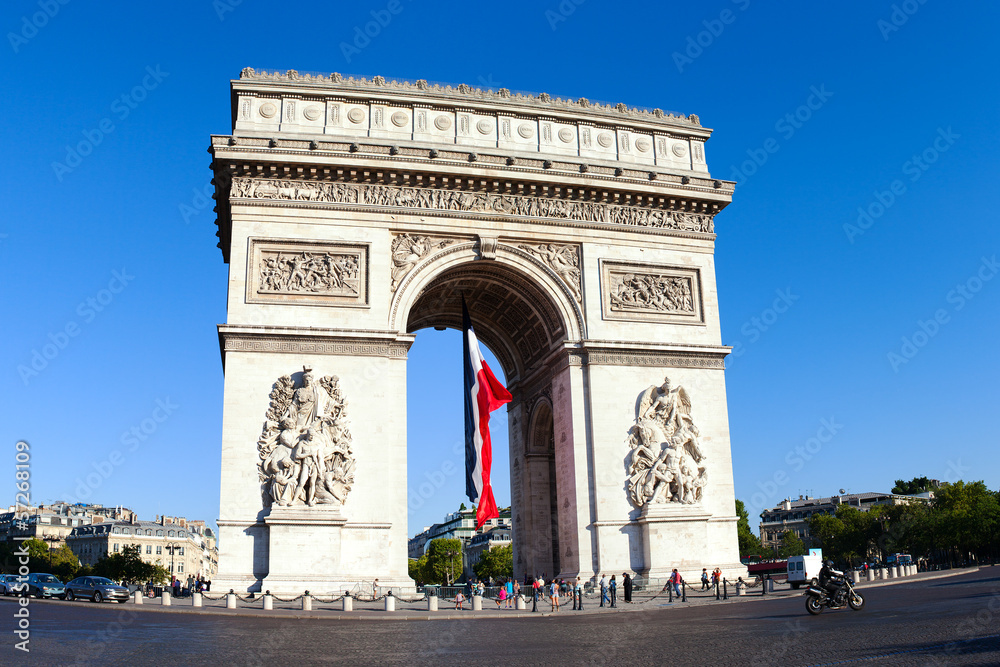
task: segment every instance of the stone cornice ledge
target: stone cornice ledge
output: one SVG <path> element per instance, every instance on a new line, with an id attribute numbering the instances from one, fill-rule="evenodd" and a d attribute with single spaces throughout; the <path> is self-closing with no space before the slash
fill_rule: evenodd
<path id="1" fill-rule="evenodd" d="M 405 359 L 414 339 L 414 335 L 382 330 L 352 330 L 309 327 L 293 327 L 219 324 L 218 329 L 220 348 L 224 366 L 226 352 L 272 352 L 298 354 L 314 354 L 387 357 L 399 359 Z"/>
<path id="2" fill-rule="evenodd" d="M 616 341 L 582 341 L 578 344 L 567 346 L 570 364 L 674 367 L 683 368 L 703 368 L 725 370 L 725 358 L 731 351 L 731 346 L 713 345 L 640 343 Z"/>

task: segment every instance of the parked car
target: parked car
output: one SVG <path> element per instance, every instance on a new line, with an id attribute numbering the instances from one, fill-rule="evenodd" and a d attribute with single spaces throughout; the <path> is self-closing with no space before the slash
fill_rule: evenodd
<path id="1" fill-rule="evenodd" d="M 0 575 L 0 594 L 7 596 L 13 595 L 18 591 L 14 588 L 18 583 L 18 575 L 10 574 Z"/>
<path id="2" fill-rule="evenodd" d="M 27 578 L 27 595 L 39 598 L 47 598 L 54 597 L 65 598 L 65 589 L 64 585 L 58 578 L 51 574 L 43 573 L 30 573 Z"/>
<path id="3" fill-rule="evenodd" d="M 75 579 L 66 584 L 65 598 L 71 601 L 79 598 L 91 600 L 98 603 L 108 600 L 114 600 L 120 603 L 125 603 L 129 597 L 128 589 L 105 577 L 88 576 Z"/>

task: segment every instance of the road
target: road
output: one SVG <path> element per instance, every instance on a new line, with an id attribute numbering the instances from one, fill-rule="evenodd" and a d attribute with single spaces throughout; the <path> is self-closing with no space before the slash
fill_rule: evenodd
<path id="1" fill-rule="evenodd" d="M 196 665 L 406 664 L 519 665 L 534 664 L 683 665 L 1000 665 L 1000 568 L 986 568 L 956 577 L 868 589 L 866 609 L 828 611 L 814 618 L 805 612 L 803 597 L 742 599 L 733 602 L 583 614 L 566 611 L 547 617 L 444 620 L 349 620 L 246 617 L 166 612 L 126 605 L 32 601 L 29 654 L 14 649 L 14 636 L 5 628 L 0 664 Z M 0 608 L 10 630 L 17 603 L 8 599 Z"/>

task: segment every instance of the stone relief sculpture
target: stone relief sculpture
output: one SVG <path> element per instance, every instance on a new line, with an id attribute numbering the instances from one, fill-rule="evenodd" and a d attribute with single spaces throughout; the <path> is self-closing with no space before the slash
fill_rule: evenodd
<path id="1" fill-rule="evenodd" d="M 671 388 L 668 377 L 661 386 L 651 386 L 640 395 L 636 421 L 629 432 L 628 443 L 631 449 L 628 462 L 627 482 L 629 498 L 636 507 L 641 508 L 651 504 L 670 503 L 694 504 L 701 501 L 703 488 L 707 482 L 705 456 L 700 447 L 699 433 L 691 417 L 691 400 L 683 387 Z"/>
<path id="2" fill-rule="evenodd" d="M 570 290 L 577 302 L 582 302 L 581 287 L 581 273 L 579 267 L 579 254 L 576 246 L 569 245 L 547 244 L 529 245 L 523 244 L 518 247 L 538 258 L 557 273 Z"/>
<path id="3" fill-rule="evenodd" d="M 615 281 L 610 294 L 610 305 L 613 310 L 641 310 L 645 311 L 695 313 L 695 306 L 692 287 L 692 279 L 688 277 L 657 274 L 626 273 L 619 275 L 612 274 Z"/>
<path id="4" fill-rule="evenodd" d="M 403 278 L 424 257 L 434 250 L 441 249 L 454 242 L 454 240 L 436 241 L 428 236 L 403 234 L 394 238 L 392 242 L 391 251 L 393 265 L 391 271 L 391 291 L 395 291 Z"/>
<path id="5" fill-rule="evenodd" d="M 261 255 L 261 261 L 258 292 L 305 293 L 343 295 L 359 295 L 359 282 L 360 260 L 358 254 L 347 254 L 324 252 L 283 253 L 279 251 L 264 251 Z"/>
<path id="6" fill-rule="evenodd" d="M 342 394 L 337 376 L 326 376 L 316 382 L 310 367 L 304 366 L 301 384 L 297 388 L 290 374 L 283 376 L 274 384 L 262 434 L 258 442 L 259 472 L 265 506 L 342 505 L 353 485 L 355 463 L 351 449 L 351 434 L 347 427 L 346 409 L 347 401 Z"/>
<path id="7" fill-rule="evenodd" d="M 331 203 L 490 213 L 499 215 L 552 218 L 705 233 L 714 233 L 713 216 L 709 214 L 587 201 L 493 193 L 336 182 L 302 182 L 285 180 L 238 177 L 233 179 L 231 196 L 239 198 L 311 201 Z"/>

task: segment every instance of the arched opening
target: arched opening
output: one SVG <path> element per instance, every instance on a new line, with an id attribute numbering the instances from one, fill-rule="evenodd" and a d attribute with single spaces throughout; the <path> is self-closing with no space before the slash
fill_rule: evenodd
<path id="1" fill-rule="evenodd" d="M 501 372 L 514 399 L 507 407 L 507 429 L 499 428 L 502 412 L 495 413 L 491 422 L 494 448 L 493 483 L 499 506 L 507 495 L 497 489 L 509 483 L 512 520 L 510 528 L 514 551 L 514 575 L 523 580 L 525 575 L 557 576 L 560 572 L 558 498 L 552 394 L 552 361 L 560 352 L 569 336 L 559 306 L 546 288 L 519 268 L 499 261 L 470 260 L 450 266 L 426 280 L 406 314 L 406 332 L 413 333 L 430 328 L 461 330 L 463 294 L 481 344 L 495 355 Z M 435 504 L 453 512 L 464 498 L 464 450 L 458 445 L 463 433 L 461 398 L 461 337 L 449 336 L 453 350 L 441 350 L 440 378 L 449 386 L 440 386 L 441 400 L 453 403 L 446 425 L 433 422 L 442 415 L 408 415 L 408 456 L 429 456 L 434 461 L 412 466 L 423 471 L 409 477 L 410 512 L 425 505 L 424 491 L 434 486 L 435 478 L 441 482 L 441 498 L 447 498 L 447 505 L 440 501 Z M 451 457 L 450 475 L 436 475 L 437 452 Z M 447 431 L 446 442 L 427 444 L 427 435 L 413 430 Z M 423 341 L 435 337 L 419 334 L 410 355 L 422 354 Z M 433 386 L 422 379 L 407 384 L 426 394 Z M 422 530 L 411 521 L 410 536 Z M 509 459 L 506 469 L 501 469 L 496 462 Z M 421 372 L 427 372 L 425 359 L 421 358 Z M 506 430 L 507 439 L 497 437 Z"/>

